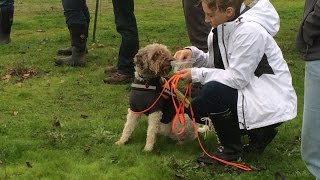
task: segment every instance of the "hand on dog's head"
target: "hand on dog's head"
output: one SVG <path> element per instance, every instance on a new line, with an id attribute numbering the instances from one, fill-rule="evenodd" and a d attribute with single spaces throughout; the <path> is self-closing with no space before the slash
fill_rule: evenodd
<path id="1" fill-rule="evenodd" d="M 164 76 L 168 75 L 171 70 L 171 61 L 174 60 L 173 56 L 169 49 L 164 45 L 154 43 L 156 44 L 151 44 L 144 47 L 140 49 L 134 58 L 135 70 L 139 77 L 148 78 L 152 78 L 160 76 Z"/>

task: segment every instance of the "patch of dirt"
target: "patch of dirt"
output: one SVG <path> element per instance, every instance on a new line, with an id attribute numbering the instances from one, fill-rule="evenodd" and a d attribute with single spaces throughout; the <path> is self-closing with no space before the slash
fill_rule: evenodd
<path id="1" fill-rule="evenodd" d="M 23 81 L 25 79 L 31 78 L 37 75 L 37 71 L 33 69 L 24 67 L 7 67 L 4 74 L 2 75 L 1 76 L 1 80 L 8 80 L 12 78 L 13 77 L 18 77 Z"/>

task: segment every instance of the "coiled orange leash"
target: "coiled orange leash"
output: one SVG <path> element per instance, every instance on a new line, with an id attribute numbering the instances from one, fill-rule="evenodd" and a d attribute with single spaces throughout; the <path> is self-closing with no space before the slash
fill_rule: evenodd
<path id="1" fill-rule="evenodd" d="M 186 128 L 186 125 L 184 115 L 184 107 L 185 99 L 186 101 L 188 95 L 191 96 L 191 87 L 190 83 L 186 83 L 186 89 L 182 101 L 177 98 L 178 100 L 178 104 L 175 103 L 174 98 L 173 101 L 175 106 L 176 112 L 175 118 L 174 119 L 172 123 L 172 131 L 174 131 L 174 124 L 175 126 L 177 120 L 179 120 L 179 122 L 183 124 L 183 128 L 176 134 L 181 135 Z M 250 171 L 253 170 L 249 167 L 245 165 L 240 163 L 230 162 L 219 158 L 209 154 L 205 149 L 202 144 L 200 139 L 199 136 L 193 110 L 191 105 L 190 103 L 190 108 L 191 116 L 193 122 L 193 126 L 197 139 L 202 150 L 207 156 L 211 158 L 224 164 L 230 165 L 245 171 Z M 175 74 L 172 78 L 171 92 L 175 92 L 177 90 L 178 82 L 180 78 L 180 74 Z"/>

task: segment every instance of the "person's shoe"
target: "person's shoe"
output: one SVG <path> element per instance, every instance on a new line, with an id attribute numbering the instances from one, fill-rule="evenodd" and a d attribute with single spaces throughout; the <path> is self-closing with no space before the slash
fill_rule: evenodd
<path id="1" fill-rule="evenodd" d="M 63 58 L 57 59 L 55 62 L 56 66 L 64 66 L 62 65 L 73 66 L 84 67 L 86 63 L 85 56 L 85 52 L 78 51 L 74 46 L 72 52 L 71 56 L 70 56 Z"/>
<path id="2" fill-rule="evenodd" d="M 251 153 L 256 153 L 260 154 L 264 151 L 268 144 L 270 144 L 276 135 L 278 131 L 278 130 L 274 128 L 270 128 L 268 129 L 257 129 L 249 134 L 248 135 L 249 139 L 249 143 L 243 146 L 243 150 L 246 152 Z"/>
<path id="3" fill-rule="evenodd" d="M 129 75 L 121 74 L 117 72 L 111 75 L 111 76 L 104 79 L 103 78 L 104 83 L 111 84 L 123 84 L 132 83 L 133 79 L 133 76 Z"/>
<path id="4" fill-rule="evenodd" d="M 0 31 L 0 45 L 9 44 L 11 41 L 10 35 L 8 34 L 2 34 Z"/>
<path id="5" fill-rule="evenodd" d="M 105 67 L 104 72 L 105 73 L 116 73 L 118 69 L 117 66 L 113 65 L 115 66 L 109 66 Z"/>
<path id="6" fill-rule="evenodd" d="M 214 156 L 220 159 L 222 159 L 226 161 L 241 161 L 241 157 L 242 155 L 241 151 L 237 150 L 234 150 L 231 146 L 230 148 L 222 146 L 219 146 L 212 154 L 212 156 Z M 205 154 L 201 154 L 197 159 L 197 162 L 200 163 L 209 164 L 213 164 L 217 162 L 215 159 L 213 159 Z"/>

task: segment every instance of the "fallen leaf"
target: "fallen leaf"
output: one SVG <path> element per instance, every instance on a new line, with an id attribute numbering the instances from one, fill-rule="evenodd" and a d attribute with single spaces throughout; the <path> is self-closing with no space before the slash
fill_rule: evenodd
<path id="1" fill-rule="evenodd" d="M 20 88 L 22 87 L 22 83 L 20 82 L 19 82 L 15 85 Z"/>
<path id="2" fill-rule="evenodd" d="M 84 119 L 88 118 L 88 115 L 83 114 L 79 115 L 82 116 L 80 117 Z"/>
<path id="3" fill-rule="evenodd" d="M 30 162 L 26 161 L 26 164 L 28 168 L 32 168 L 32 166 Z"/>
<path id="4" fill-rule="evenodd" d="M 27 78 L 30 77 L 30 74 L 28 73 L 24 74 L 23 73 L 23 78 Z"/>
<path id="5" fill-rule="evenodd" d="M 2 80 L 10 79 L 12 76 L 10 74 L 6 74 L 6 75 L 2 77 Z"/>
<path id="6" fill-rule="evenodd" d="M 60 124 L 59 120 L 55 120 L 52 125 L 54 128 L 61 128 L 61 122 Z"/>
<path id="7" fill-rule="evenodd" d="M 87 145 L 84 146 L 84 149 L 85 153 L 89 153 L 91 149 L 91 146 L 87 144 Z"/>

